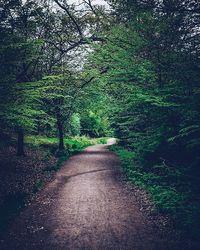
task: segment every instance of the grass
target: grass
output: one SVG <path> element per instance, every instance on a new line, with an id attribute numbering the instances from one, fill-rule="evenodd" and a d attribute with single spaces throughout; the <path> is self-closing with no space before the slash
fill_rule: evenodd
<path id="1" fill-rule="evenodd" d="M 159 212 L 166 214 L 170 216 L 173 222 L 175 227 L 195 240 L 200 240 L 200 224 L 199 226 L 200 216 L 199 212 L 200 210 L 200 205 L 199 192 L 195 193 L 192 188 L 194 184 L 197 190 L 198 183 L 191 183 L 185 175 L 180 171 L 176 169 L 172 168 L 168 168 L 163 165 L 155 166 L 148 171 L 136 164 L 134 152 L 129 151 L 117 145 L 115 145 L 110 148 L 118 154 L 122 162 L 123 170 L 126 176 L 128 181 L 134 184 L 143 188 L 149 193 L 151 198 L 154 202 Z"/>
<path id="2" fill-rule="evenodd" d="M 64 139 L 65 150 L 61 152 L 57 153 L 58 143 L 58 139 L 56 138 L 52 138 L 41 136 L 36 136 L 30 135 L 32 136 L 27 136 L 25 140 L 25 143 L 32 147 L 38 148 L 39 147 L 43 147 L 49 149 L 49 153 L 45 156 L 48 160 L 50 158 L 52 154 L 58 156 L 58 160 L 57 161 L 54 165 L 50 165 L 46 167 L 44 171 L 54 171 L 54 172 L 58 171 L 61 167 L 64 161 L 65 161 L 71 156 L 79 152 L 80 152 L 87 147 L 91 145 L 98 144 L 104 144 L 107 142 L 107 138 L 91 138 L 84 136 L 80 136 Z M 37 186 L 36 184 L 35 190 L 37 190 Z"/>
<path id="3" fill-rule="evenodd" d="M 76 148 L 82 148 L 87 147 L 87 146 L 96 144 L 101 143 L 103 144 L 106 143 L 107 138 L 91 138 L 84 136 L 77 136 L 75 137 L 64 139 L 64 143 L 66 147 L 70 149 L 71 148 L 75 147 Z M 36 136 L 30 135 L 25 137 L 25 143 L 26 143 L 35 147 L 47 145 L 58 145 L 58 138 L 54 138 L 43 136 Z"/>

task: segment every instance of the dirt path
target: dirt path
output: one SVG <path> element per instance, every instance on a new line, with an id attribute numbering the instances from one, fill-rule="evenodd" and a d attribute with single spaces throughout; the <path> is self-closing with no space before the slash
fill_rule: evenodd
<path id="1" fill-rule="evenodd" d="M 57 174 L 55 180 L 46 186 L 46 187 L 37 197 L 34 201 L 20 216 L 14 223 L 9 233 L 1 243 L 1 249 L 14 250 L 41 250 L 83 249 L 102 250 L 112 249 L 116 250 L 135 249 L 155 250 L 170 249 L 179 249 L 173 241 L 169 241 L 163 234 L 155 229 L 144 213 L 141 212 L 137 203 L 133 195 L 128 195 L 119 180 L 120 172 L 120 162 L 117 156 L 109 151 L 105 145 L 97 145 L 88 148 L 81 154 L 71 157 Z M 109 141 L 110 145 L 113 142 Z"/>

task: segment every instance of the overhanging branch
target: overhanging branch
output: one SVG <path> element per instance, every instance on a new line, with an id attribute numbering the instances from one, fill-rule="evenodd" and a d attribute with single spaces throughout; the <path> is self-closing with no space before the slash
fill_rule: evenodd
<path id="1" fill-rule="evenodd" d="M 82 37 L 83 35 L 81 28 L 76 19 L 70 11 L 68 6 L 66 6 L 62 4 L 61 4 L 59 0 L 54 0 L 54 1 L 59 7 L 65 11 L 74 24 L 80 36 Z"/>

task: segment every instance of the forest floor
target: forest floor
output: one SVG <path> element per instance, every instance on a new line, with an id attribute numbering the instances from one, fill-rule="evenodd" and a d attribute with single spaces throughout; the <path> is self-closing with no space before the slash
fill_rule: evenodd
<path id="1" fill-rule="evenodd" d="M 127 185 L 123 181 L 123 176 L 121 172 L 121 163 L 117 155 L 109 151 L 107 145 L 96 145 L 89 147 L 79 154 L 71 157 L 56 174 L 54 179 L 45 186 L 42 191 L 37 193 L 29 206 L 22 211 L 2 237 L 0 241 L 0 249 L 9 250 L 16 250 L 35 249 L 40 250 L 93 249 L 119 249 L 124 250 L 128 249 L 135 250 L 143 249 L 148 250 L 181 249 L 198 249 L 198 247 L 189 242 L 181 240 L 178 233 L 174 231 L 169 222 L 168 219 L 156 213 L 153 205 L 145 192 L 136 187 Z"/>

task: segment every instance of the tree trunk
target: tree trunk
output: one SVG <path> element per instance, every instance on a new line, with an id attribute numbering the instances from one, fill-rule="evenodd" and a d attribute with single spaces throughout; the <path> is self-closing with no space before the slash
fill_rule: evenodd
<path id="1" fill-rule="evenodd" d="M 57 114 L 57 124 L 59 136 L 59 151 L 65 150 L 64 149 L 64 140 L 63 125 L 61 119 L 60 114 Z"/>
<path id="2" fill-rule="evenodd" d="M 17 151 L 17 155 L 19 156 L 23 156 L 25 155 L 24 150 L 24 132 L 22 128 L 19 128 L 17 132 L 18 140 Z"/>

